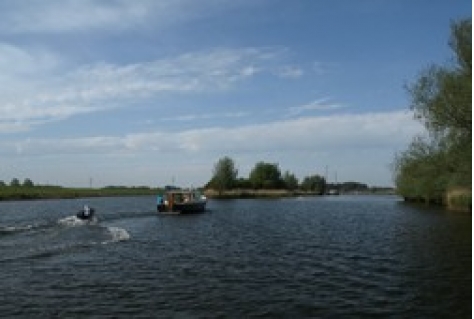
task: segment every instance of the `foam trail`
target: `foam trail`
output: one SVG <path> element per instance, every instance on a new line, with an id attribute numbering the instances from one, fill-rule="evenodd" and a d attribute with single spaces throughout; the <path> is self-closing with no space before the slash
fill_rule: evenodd
<path id="1" fill-rule="evenodd" d="M 24 231 L 32 229 L 35 226 L 31 225 L 26 225 L 24 226 L 4 226 L 0 227 L 0 233 L 11 233 Z"/>
<path id="2" fill-rule="evenodd" d="M 90 220 L 85 220 L 78 218 L 75 216 L 68 216 L 68 217 L 58 220 L 58 224 L 64 226 L 70 226 L 70 227 L 86 225 L 91 224 L 95 225 L 98 221 L 97 218 L 94 217 Z"/>
<path id="3" fill-rule="evenodd" d="M 111 239 L 109 240 L 103 241 L 102 244 L 112 243 L 115 242 L 128 240 L 130 239 L 130 235 L 129 234 L 125 229 L 117 227 L 109 226 L 111 227 L 107 227 L 108 230 L 111 235 Z"/>

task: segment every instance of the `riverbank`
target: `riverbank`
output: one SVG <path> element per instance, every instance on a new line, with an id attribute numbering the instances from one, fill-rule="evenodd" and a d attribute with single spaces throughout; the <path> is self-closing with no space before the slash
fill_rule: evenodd
<path id="1" fill-rule="evenodd" d="M 464 188 L 458 188 L 456 189 L 452 189 L 446 192 L 445 201 L 446 208 L 452 211 L 467 212 L 472 213 L 472 190 Z"/>
<path id="2" fill-rule="evenodd" d="M 15 200 L 27 200 L 50 199 L 68 199 L 73 198 L 96 197 L 132 196 L 149 195 L 156 195 L 163 192 L 163 189 L 143 187 L 116 187 L 94 188 L 68 188 L 57 186 L 46 186 L 20 187 L 5 186 L 0 188 L 0 201 Z"/>
<path id="3" fill-rule="evenodd" d="M 457 212 L 472 213 L 472 190 L 468 188 L 455 188 L 446 191 L 443 195 L 436 196 L 430 197 L 415 197 L 403 196 L 405 201 L 411 203 L 421 203 L 426 205 L 441 206 L 447 209 L 447 210 Z"/>
<path id="4" fill-rule="evenodd" d="M 208 198 L 219 199 L 235 199 L 258 198 L 281 198 L 288 197 L 311 196 L 325 196 L 319 192 L 315 192 L 298 190 L 272 189 L 237 189 L 227 190 L 220 192 L 213 189 L 207 189 L 203 192 Z M 394 189 L 390 188 L 373 188 L 365 191 L 354 191 L 337 193 L 343 195 L 396 195 Z"/>

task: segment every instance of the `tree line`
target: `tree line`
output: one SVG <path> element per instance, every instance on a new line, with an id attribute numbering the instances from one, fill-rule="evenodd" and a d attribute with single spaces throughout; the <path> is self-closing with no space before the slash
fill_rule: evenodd
<path id="1" fill-rule="evenodd" d="M 160 194 L 165 191 L 161 188 L 153 188 L 146 186 L 135 186 L 131 187 L 123 186 L 108 186 L 101 188 L 89 188 L 65 187 L 53 185 L 45 185 L 35 184 L 30 178 L 25 178 L 22 183 L 18 178 L 13 178 L 8 184 L 1 180 L 0 181 L 0 200 L 13 200 L 36 199 L 50 199 L 71 198 L 94 197 L 117 196 L 153 195 Z"/>
<path id="2" fill-rule="evenodd" d="M 324 194 L 330 189 L 335 189 L 346 192 L 355 191 L 365 191 L 369 190 L 368 185 L 355 182 L 351 182 L 336 184 L 329 184 L 323 176 L 315 174 L 304 177 L 301 181 L 290 171 L 281 172 L 278 164 L 274 163 L 269 163 L 261 161 L 256 164 L 250 172 L 248 178 L 238 177 L 238 172 L 234 160 L 227 156 L 219 159 L 214 166 L 212 178 L 205 186 L 206 189 L 213 189 L 221 193 L 227 190 L 238 189 L 251 189 L 258 190 L 262 189 L 271 190 L 285 190 L 294 191 L 298 190 L 320 194 Z"/>
<path id="3" fill-rule="evenodd" d="M 2 180 L 0 180 L 0 187 L 6 187 L 8 186 L 13 187 L 34 187 L 34 184 L 32 180 L 28 178 L 25 178 L 23 182 L 19 182 L 21 181 L 17 178 L 13 178 L 8 185 L 7 183 L 6 183 Z"/>
<path id="4" fill-rule="evenodd" d="M 414 83 L 406 86 L 407 90 L 411 97 L 411 109 L 414 113 L 414 117 L 423 123 L 427 132 L 422 136 L 416 136 L 406 150 L 396 155 L 393 165 L 394 178 L 398 193 L 409 200 L 442 203 L 450 190 L 462 188 L 470 190 L 472 186 L 472 56 L 472 26 L 470 18 L 452 23 L 449 44 L 454 54 L 454 58 L 449 65 L 441 66 L 433 65 L 422 71 Z M 469 194 L 469 207 L 471 197 Z"/>
<path id="5" fill-rule="evenodd" d="M 274 189 L 301 190 L 314 192 L 324 194 L 326 187 L 326 182 L 325 178 L 317 174 L 305 177 L 301 183 L 292 172 L 286 171 L 282 174 L 278 164 L 274 163 L 260 162 L 256 163 L 254 167 L 251 171 L 248 178 L 238 177 L 238 172 L 234 160 L 227 156 L 218 160 L 214 167 L 212 179 L 204 187 L 208 189 L 214 189 L 220 192 L 233 189 Z"/>

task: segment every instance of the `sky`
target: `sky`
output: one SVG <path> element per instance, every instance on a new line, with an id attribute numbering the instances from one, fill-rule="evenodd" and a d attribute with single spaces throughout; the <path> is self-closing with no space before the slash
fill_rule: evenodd
<path id="1" fill-rule="evenodd" d="M 356 181 L 373 186 L 393 186 L 391 164 L 396 153 L 405 150 L 413 138 L 425 130 L 410 110 L 410 97 L 405 88 L 430 64 L 451 64 L 453 59 L 448 43 L 451 22 L 471 16 L 471 2 L 466 0 L 359 0 L 232 0 L 45 0 L 0 0 L 0 180 L 31 178 L 34 183 L 81 187 L 115 185 L 138 186 L 162 186 L 174 183 L 182 187 L 201 186 L 211 179 L 216 162 L 225 156 L 232 158 L 241 177 L 246 177 L 257 162 L 277 163 L 282 172 L 289 171 L 301 180 L 306 176 L 317 174 L 327 177 L 328 182 Z"/>

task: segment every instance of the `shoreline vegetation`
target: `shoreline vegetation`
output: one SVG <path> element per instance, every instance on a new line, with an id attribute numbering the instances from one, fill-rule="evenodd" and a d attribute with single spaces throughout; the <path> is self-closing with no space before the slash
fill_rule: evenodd
<path id="1" fill-rule="evenodd" d="M 166 188 L 153 188 L 145 186 L 134 187 L 116 186 L 110 186 L 102 188 L 72 188 L 48 185 L 36 185 L 34 186 L 0 186 L 0 201 L 30 200 L 53 199 L 69 199 L 95 197 L 108 197 L 162 195 L 166 190 Z M 203 192 L 208 198 L 217 199 L 239 199 L 262 198 L 278 198 L 293 197 L 316 196 L 323 196 L 328 195 L 313 191 L 277 189 L 233 189 L 220 192 L 214 189 L 204 189 Z M 359 195 L 395 195 L 395 190 L 391 188 L 374 188 L 363 191 L 354 191 L 344 192 L 340 194 Z"/>
<path id="2" fill-rule="evenodd" d="M 414 114 L 414 118 L 418 120 L 425 126 L 426 132 L 422 135 L 415 136 L 407 150 L 396 154 L 393 164 L 393 172 L 397 193 L 408 202 L 424 203 L 428 205 L 440 205 L 454 211 L 472 212 L 472 24 L 471 19 L 464 19 L 451 24 L 451 35 L 449 41 L 453 54 L 452 63 L 445 65 L 432 65 L 421 72 L 415 82 L 405 86 L 412 100 L 410 107 Z"/>
<path id="3" fill-rule="evenodd" d="M 152 195 L 163 193 L 163 189 L 159 188 L 152 188 L 144 186 L 136 187 L 112 186 L 101 188 L 70 188 L 58 186 L 45 185 L 23 186 L 5 186 L 0 186 L 0 201 L 27 200 L 54 199 L 68 199 L 94 197 L 108 197 L 129 196 Z"/>
<path id="4" fill-rule="evenodd" d="M 212 189 L 206 189 L 203 195 L 213 199 L 240 199 L 263 198 L 277 198 L 294 197 L 317 196 L 336 196 L 329 194 L 323 194 L 319 192 L 312 191 L 277 189 L 232 189 L 219 192 L 218 190 Z M 390 188 L 373 188 L 373 189 L 362 191 L 353 191 L 340 193 L 343 195 L 396 195 L 394 189 Z"/>

